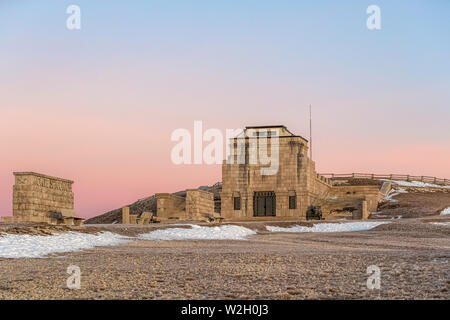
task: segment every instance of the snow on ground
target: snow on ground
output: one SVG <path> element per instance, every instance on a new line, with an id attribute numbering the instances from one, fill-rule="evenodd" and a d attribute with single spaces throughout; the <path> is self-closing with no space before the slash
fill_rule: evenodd
<path id="1" fill-rule="evenodd" d="M 390 218 L 390 216 L 388 215 L 383 214 L 379 212 L 374 212 L 370 214 L 372 214 L 372 215 L 378 218 Z"/>
<path id="2" fill-rule="evenodd" d="M 396 190 L 394 189 L 392 189 L 388 195 L 384 198 L 383 199 L 384 201 L 397 202 L 399 201 L 395 199 L 393 199 L 393 197 L 398 195 L 402 193 L 409 193 L 405 190 L 400 188 Z"/>
<path id="3" fill-rule="evenodd" d="M 91 234 L 72 232 L 47 236 L 18 234 L 0 234 L 0 257 L 5 258 L 35 258 L 42 257 L 49 254 L 76 251 L 83 249 L 89 249 L 98 246 L 104 246 L 117 245 L 122 243 L 129 242 L 128 237 L 123 236 L 109 232 L 103 232 L 95 234 Z"/>
<path id="4" fill-rule="evenodd" d="M 442 211 L 441 211 L 440 215 L 450 215 L 450 207 L 447 208 Z"/>
<path id="5" fill-rule="evenodd" d="M 450 222 L 430 222 L 435 225 L 448 226 L 450 227 Z"/>
<path id="6" fill-rule="evenodd" d="M 409 187 L 428 187 L 443 188 L 450 189 L 450 186 L 438 185 L 435 184 L 418 181 L 406 181 L 396 180 L 382 179 L 380 180 L 385 181 L 393 183 L 400 186 Z"/>
<path id="7" fill-rule="evenodd" d="M 206 227 L 195 225 L 190 225 L 191 229 L 183 228 L 170 228 L 161 230 L 157 230 L 144 234 L 139 235 L 139 239 L 152 240 L 246 240 L 246 237 L 250 235 L 256 234 L 256 232 L 250 229 L 244 227 L 232 225 L 227 225 L 212 227 Z"/>
<path id="8" fill-rule="evenodd" d="M 272 226 L 266 226 L 266 229 L 272 232 L 339 232 L 362 231 L 369 230 L 379 225 L 386 224 L 390 222 L 349 222 L 347 223 L 321 223 L 315 224 L 311 227 L 302 226 L 296 225 L 288 228 Z"/>

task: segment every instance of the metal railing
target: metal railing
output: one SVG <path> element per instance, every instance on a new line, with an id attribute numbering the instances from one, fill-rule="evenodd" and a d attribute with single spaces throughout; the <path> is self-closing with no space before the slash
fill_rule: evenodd
<path id="1" fill-rule="evenodd" d="M 378 174 L 356 173 L 343 174 L 327 173 L 322 173 L 319 175 L 326 177 L 330 179 L 343 179 L 347 178 L 360 179 L 370 179 L 374 180 L 385 179 L 389 180 L 412 181 L 418 181 L 426 183 L 430 183 L 438 185 L 446 185 L 444 186 L 450 185 L 450 179 L 444 179 L 435 177 L 427 176 L 402 175 L 398 174 Z"/>

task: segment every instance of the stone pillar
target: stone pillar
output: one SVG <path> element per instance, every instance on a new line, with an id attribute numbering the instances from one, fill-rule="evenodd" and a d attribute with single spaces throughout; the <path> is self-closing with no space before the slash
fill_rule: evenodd
<path id="1" fill-rule="evenodd" d="M 368 207 L 367 200 L 363 200 L 362 203 L 361 219 L 363 220 L 367 220 L 369 216 L 370 212 L 369 213 Z"/>
<path id="2" fill-rule="evenodd" d="M 123 207 L 122 210 L 122 224 L 130 224 L 130 211 L 129 207 Z"/>

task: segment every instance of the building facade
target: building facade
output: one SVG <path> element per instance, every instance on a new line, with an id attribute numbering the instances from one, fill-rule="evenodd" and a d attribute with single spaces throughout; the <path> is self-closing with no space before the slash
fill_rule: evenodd
<path id="1" fill-rule="evenodd" d="M 229 158 L 223 162 L 222 171 L 221 214 L 225 219 L 245 219 L 263 217 L 287 217 L 306 218 L 306 212 L 309 206 L 316 200 L 326 197 L 332 186 L 329 180 L 317 174 L 314 163 L 308 156 L 308 141 L 304 138 L 290 132 L 285 126 L 248 127 L 239 135 L 235 138 L 231 139 L 229 148 L 230 152 Z"/>

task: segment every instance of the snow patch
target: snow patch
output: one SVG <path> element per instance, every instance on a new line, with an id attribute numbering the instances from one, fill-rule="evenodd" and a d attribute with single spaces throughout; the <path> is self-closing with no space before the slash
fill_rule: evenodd
<path id="1" fill-rule="evenodd" d="M 373 216 L 377 218 L 388 218 L 391 216 L 387 215 L 377 212 L 375 212 L 371 214 L 373 215 Z"/>
<path id="2" fill-rule="evenodd" d="M 393 199 L 393 197 L 398 195 L 402 193 L 409 193 L 405 190 L 400 188 L 396 190 L 394 189 L 392 189 L 388 195 L 384 198 L 383 199 L 384 201 L 397 202 L 399 201 L 395 199 Z"/>
<path id="3" fill-rule="evenodd" d="M 157 230 L 144 234 L 139 235 L 139 239 L 150 240 L 246 240 L 247 236 L 255 234 L 257 233 L 250 229 L 244 227 L 232 225 L 228 225 L 212 227 L 206 227 L 195 225 L 190 225 L 191 229 L 181 228 L 170 228 L 161 230 Z"/>
<path id="4" fill-rule="evenodd" d="M 323 223 L 315 224 L 311 227 L 301 226 L 297 225 L 287 228 L 272 226 L 266 226 L 266 230 L 273 232 L 341 232 L 362 231 L 369 230 L 379 225 L 386 224 L 390 222 L 349 222 L 347 223 Z"/>
<path id="5" fill-rule="evenodd" d="M 440 215 L 450 215 L 450 207 L 447 208 L 442 211 L 441 211 Z"/>
<path id="6" fill-rule="evenodd" d="M 445 226 L 449 226 L 450 228 L 450 222 L 431 222 L 431 224 Z"/>
<path id="7" fill-rule="evenodd" d="M 50 254 L 77 251 L 83 249 L 89 249 L 98 246 L 108 246 L 121 244 L 129 241 L 127 237 L 109 232 L 102 232 L 95 234 L 89 234 L 73 232 L 56 234 L 50 236 L 15 234 L 0 234 L 0 257 L 5 258 L 38 258 Z"/>

